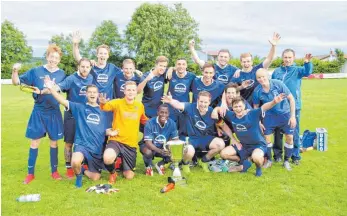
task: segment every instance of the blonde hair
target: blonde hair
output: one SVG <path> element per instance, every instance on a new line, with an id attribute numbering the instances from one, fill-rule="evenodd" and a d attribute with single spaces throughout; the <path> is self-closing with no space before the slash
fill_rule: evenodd
<path id="1" fill-rule="evenodd" d="M 158 56 L 156 59 L 155 64 L 157 64 L 161 62 L 167 62 L 168 64 L 169 61 L 167 57 L 163 56 Z"/>
<path id="2" fill-rule="evenodd" d="M 55 52 L 57 52 L 60 56 L 61 58 L 63 54 L 60 47 L 55 44 L 50 44 L 47 49 L 46 52 L 46 57 L 48 57 L 50 53 Z"/>
<path id="3" fill-rule="evenodd" d="M 252 54 L 250 53 L 242 53 L 240 56 L 240 60 L 241 62 L 243 57 L 244 58 L 251 57 L 252 60 Z"/>
<path id="4" fill-rule="evenodd" d="M 100 45 L 96 48 L 97 54 L 100 48 L 105 48 L 108 52 L 109 56 L 110 54 L 110 49 L 108 45 L 103 44 L 101 45 Z"/>

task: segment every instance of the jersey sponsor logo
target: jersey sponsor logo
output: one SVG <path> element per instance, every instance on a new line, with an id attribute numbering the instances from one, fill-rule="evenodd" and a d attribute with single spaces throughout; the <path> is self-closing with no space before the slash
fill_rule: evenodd
<path id="1" fill-rule="evenodd" d="M 161 134 L 157 136 L 154 140 L 154 142 L 158 144 L 162 144 L 163 145 L 166 141 L 166 137 L 163 135 Z"/>
<path id="2" fill-rule="evenodd" d="M 253 87 L 255 82 L 254 80 L 250 80 L 249 79 L 250 83 L 246 88 L 247 89 L 249 89 Z"/>
<path id="3" fill-rule="evenodd" d="M 206 125 L 203 121 L 198 121 L 195 123 L 195 127 L 196 127 L 200 130 L 205 130 L 207 126 Z"/>
<path id="4" fill-rule="evenodd" d="M 236 126 L 235 127 L 238 132 L 243 132 L 247 131 L 247 129 L 244 125 L 240 124 L 236 124 Z"/>
<path id="5" fill-rule="evenodd" d="M 138 119 L 138 113 L 136 112 L 128 112 L 124 111 L 123 114 L 124 118 L 135 120 Z"/>
<path id="6" fill-rule="evenodd" d="M 228 83 L 228 76 L 226 75 L 222 75 L 224 74 L 218 76 L 218 80 L 224 83 Z"/>
<path id="7" fill-rule="evenodd" d="M 87 86 L 82 86 L 79 92 L 79 96 L 85 96 L 86 94 L 86 90 Z"/>
<path id="8" fill-rule="evenodd" d="M 99 125 L 100 121 L 100 119 L 99 115 L 95 114 L 91 113 L 93 114 L 89 114 L 87 117 L 87 120 L 85 120 L 89 123 L 95 124 Z"/>
<path id="9" fill-rule="evenodd" d="M 123 92 L 124 92 L 125 87 L 125 83 L 123 83 L 120 88 L 120 91 Z"/>
<path id="10" fill-rule="evenodd" d="M 156 91 L 157 91 L 161 89 L 162 87 L 163 89 L 163 82 L 159 81 L 158 81 L 156 82 L 155 82 L 153 86 L 155 92 Z"/>
<path id="11" fill-rule="evenodd" d="M 275 89 L 276 90 L 272 90 L 272 93 L 274 96 L 275 97 L 279 95 L 279 92 Z"/>
<path id="12" fill-rule="evenodd" d="M 108 81 L 108 75 L 106 74 L 98 74 L 97 78 L 97 82 L 100 83 L 107 83 Z"/>
<path id="13" fill-rule="evenodd" d="M 184 93 L 185 93 L 187 88 L 186 87 L 183 83 L 179 83 L 175 85 L 174 90 L 175 92 Z"/>

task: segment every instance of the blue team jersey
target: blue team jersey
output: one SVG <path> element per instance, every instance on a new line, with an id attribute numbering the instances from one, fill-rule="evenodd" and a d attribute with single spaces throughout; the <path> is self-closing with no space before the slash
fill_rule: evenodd
<path id="1" fill-rule="evenodd" d="M 125 96 L 124 93 L 124 86 L 125 82 L 130 81 L 134 81 L 137 85 L 143 81 L 143 79 L 137 75 L 135 73 L 132 78 L 128 79 L 125 77 L 123 72 L 121 73 L 117 73 L 114 80 L 113 84 L 114 92 L 114 99 L 121 98 L 122 98 Z"/>
<path id="2" fill-rule="evenodd" d="M 215 74 L 214 79 L 219 81 L 226 85 L 230 82 L 236 70 L 238 70 L 238 68 L 234 66 L 229 64 L 227 65 L 223 68 L 220 67 L 216 64 L 214 64 Z"/>
<path id="3" fill-rule="evenodd" d="M 242 99 L 245 104 L 245 108 L 246 110 L 249 109 L 253 109 L 253 107 L 247 102 L 249 101 L 246 101 L 243 97 Z M 233 110 L 232 106 L 230 106 L 232 105 L 228 106 L 228 108 L 231 112 Z M 218 107 L 222 106 L 221 105 L 221 100 L 218 104 Z"/>
<path id="4" fill-rule="evenodd" d="M 275 98 L 274 97 L 282 93 L 283 93 L 287 96 L 291 94 L 289 90 L 282 81 L 276 80 L 269 80 L 270 84 L 270 88 L 269 92 L 264 92 L 264 91 L 261 85 L 260 85 L 254 90 L 253 99 L 254 104 L 260 104 L 260 102 L 263 104 L 271 101 Z M 287 98 L 285 98 L 281 103 L 277 104 L 265 113 L 268 115 L 275 114 L 280 114 L 289 113 L 290 111 L 290 107 L 289 102 Z"/>
<path id="5" fill-rule="evenodd" d="M 175 122 L 169 118 L 163 127 L 159 124 L 158 117 L 154 117 L 147 121 L 144 128 L 144 141 L 148 140 L 152 141 L 154 145 L 158 147 L 162 147 L 164 143 L 165 143 L 170 140 L 174 139 L 178 139 L 178 131 L 177 131 Z"/>
<path id="6" fill-rule="evenodd" d="M 288 87 L 294 98 L 296 103 L 296 109 L 301 109 L 301 81 L 303 77 L 306 77 L 312 74 L 313 66 L 311 62 L 307 63 L 304 63 L 304 67 L 300 67 L 295 65 L 295 62 L 293 65 L 289 66 L 283 66 L 275 69 L 275 70 L 272 75 L 272 79 L 275 79 L 283 81 L 286 86 Z"/>
<path id="7" fill-rule="evenodd" d="M 76 120 L 76 131 L 75 136 L 74 145 L 78 145 L 82 146 L 87 149 L 91 152 L 97 155 L 102 155 L 103 143 L 106 133 L 105 121 L 105 117 L 104 112 L 100 110 L 99 106 L 95 107 L 88 105 L 90 104 L 75 103 L 69 101 L 69 110 L 71 110 L 73 116 Z"/>
<path id="8" fill-rule="evenodd" d="M 260 145 L 258 144 L 266 145 L 266 142 L 262 134 L 259 124 L 259 122 L 262 116 L 262 112 L 261 108 L 257 108 L 259 109 L 254 109 L 249 111 L 246 115 L 241 118 L 236 117 L 235 113 L 228 110 L 225 115 L 224 119 L 232 123 L 232 125 L 233 129 L 242 145 Z"/>
<path id="9" fill-rule="evenodd" d="M 192 138 L 198 138 L 202 136 L 211 135 L 215 135 L 216 129 L 215 125 L 216 121 L 216 120 L 211 118 L 212 111 L 213 111 L 212 107 L 209 107 L 207 112 L 206 114 L 202 116 L 197 108 L 197 103 L 184 103 L 184 110 L 183 112 L 186 126 L 184 132 L 187 134 L 182 134 L 180 129 L 180 137 L 181 135 L 186 136 L 188 136 Z"/>
<path id="10" fill-rule="evenodd" d="M 172 98 L 177 100 L 181 102 L 189 102 L 189 94 L 193 80 L 196 78 L 195 74 L 188 72 L 187 73 L 183 78 L 178 77 L 177 73 L 175 72 L 174 72 L 170 81 L 169 80 L 169 85 L 168 92 L 170 92 L 172 96 Z"/>
<path id="11" fill-rule="evenodd" d="M 44 66 L 40 66 L 31 69 L 18 77 L 21 83 L 39 88 L 41 90 L 45 88 L 44 80 L 45 76 L 49 76 L 51 80 L 53 80 L 57 83 L 58 83 L 62 82 L 65 78 L 66 76 L 64 71 L 60 69 L 54 72 L 53 73 L 48 71 Z M 59 110 L 59 104 L 57 100 L 50 94 L 46 94 L 40 95 L 33 93 L 32 95 L 35 101 L 34 108 L 35 109 L 43 110 L 47 111 L 50 110 Z"/>
<path id="12" fill-rule="evenodd" d="M 241 75 L 237 78 L 233 78 L 232 77 L 231 82 L 241 84 L 243 81 L 247 80 L 251 80 L 251 84 L 245 89 L 243 89 L 240 91 L 240 95 L 244 98 L 252 105 L 252 94 L 254 90 L 259 84 L 256 79 L 256 71 L 261 68 L 263 68 L 263 63 L 257 64 L 259 65 L 254 66 L 250 72 L 245 72 L 241 71 L 240 74 Z"/>
<path id="13" fill-rule="evenodd" d="M 77 71 L 69 76 L 64 80 L 62 82 L 58 83 L 58 85 L 62 91 L 67 92 L 67 100 L 74 102 L 81 103 L 85 103 L 87 102 L 86 95 L 86 90 L 87 86 L 92 84 L 93 83 L 93 79 L 92 75 L 89 74 L 86 78 L 83 78 L 77 74 L 79 73 Z"/>
<path id="14" fill-rule="evenodd" d="M 120 68 L 111 63 L 107 63 L 105 67 L 105 68 L 102 69 L 94 65 L 90 73 L 93 77 L 94 84 L 98 87 L 99 91 L 99 93 L 106 93 L 106 97 L 110 99 L 114 98 L 113 97 L 113 82 L 117 74 L 122 72 Z"/>
<path id="15" fill-rule="evenodd" d="M 200 91 L 207 91 L 211 94 L 212 98 L 211 97 L 211 102 L 210 106 L 214 107 L 217 105 L 221 98 L 224 90 L 224 84 L 218 81 L 214 80 L 209 86 L 205 86 L 205 85 L 202 81 L 203 78 L 197 78 L 199 77 L 195 78 L 192 84 L 193 100 L 194 104 L 197 101 L 198 95 Z"/>
<path id="16" fill-rule="evenodd" d="M 144 86 L 142 102 L 146 109 L 147 107 L 155 109 L 161 104 L 162 104 L 161 99 L 163 95 L 164 91 L 165 78 L 166 74 L 165 72 L 163 75 L 158 76 L 154 76 L 151 80 L 147 82 L 145 88 Z M 150 71 L 146 72 L 143 76 L 143 80 L 144 79 L 149 75 Z"/>

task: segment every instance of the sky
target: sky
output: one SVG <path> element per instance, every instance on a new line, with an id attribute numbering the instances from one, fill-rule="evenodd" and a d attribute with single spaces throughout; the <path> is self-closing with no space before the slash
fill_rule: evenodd
<path id="1" fill-rule="evenodd" d="M 277 49 L 277 57 L 285 48 L 294 48 L 297 57 L 302 57 L 306 53 L 317 55 L 328 54 L 331 48 L 340 48 L 347 54 L 347 2 L 293 2 L 289 1 L 245 2 L 207 1 L 201 2 L 183 1 L 183 5 L 194 19 L 199 23 L 199 35 L 203 42 L 202 49 L 206 51 L 214 51 L 224 48 L 229 49 L 234 57 L 238 57 L 241 53 L 250 52 L 254 55 L 265 57 L 270 49 L 268 39 L 272 37 L 273 31 L 281 34 L 281 40 Z M 32 2 L 28 1 L 21 2 L 1 1 L 1 21 L 8 20 L 14 23 L 16 27 L 24 33 L 29 44 L 33 49 L 33 56 L 42 57 L 52 35 L 62 34 L 66 35 L 76 30 L 81 31 L 83 39 L 88 40 L 94 30 L 104 20 L 112 20 L 117 25 L 122 36 L 133 13 L 144 1 L 126 1 L 109 2 L 83 1 L 77 2 L 57 1 L 53 2 L 49 1 Z M 160 3 L 172 6 L 174 2 L 159 1 L 153 3 Z"/>

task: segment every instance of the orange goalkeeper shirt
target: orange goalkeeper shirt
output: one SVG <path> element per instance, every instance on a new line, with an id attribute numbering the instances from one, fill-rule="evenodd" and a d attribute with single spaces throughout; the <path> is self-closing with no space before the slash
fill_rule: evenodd
<path id="1" fill-rule="evenodd" d="M 118 136 L 110 136 L 108 140 L 114 140 L 120 142 L 129 146 L 137 148 L 138 146 L 138 139 L 139 127 L 140 123 L 145 124 L 148 119 L 145 114 L 144 107 L 142 103 L 135 100 L 133 104 L 128 104 L 125 98 L 120 99 L 115 99 L 110 101 L 105 104 L 100 104 L 101 110 L 106 111 L 113 111 L 113 119 L 112 128 L 119 131 Z"/>

